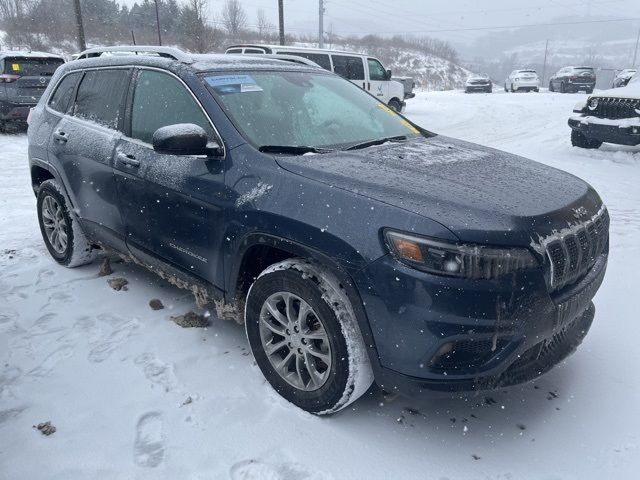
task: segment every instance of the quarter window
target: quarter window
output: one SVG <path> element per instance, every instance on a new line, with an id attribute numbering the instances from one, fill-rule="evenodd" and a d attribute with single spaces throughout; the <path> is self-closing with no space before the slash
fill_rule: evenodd
<path id="1" fill-rule="evenodd" d="M 74 111 L 74 115 L 110 128 L 117 129 L 122 105 L 128 81 L 128 70 L 94 70 L 86 72 L 79 86 Z"/>
<path id="2" fill-rule="evenodd" d="M 260 49 L 252 49 L 248 48 L 244 50 L 245 55 L 246 54 L 262 54 L 266 53 L 262 50 Z"/>
<path id="3" fill-rule="evenodd" d="M 184 123 L 196 124 L 204 129 L 210 139 L 215 138 L 215 134 L 207 118 L 201 108 L 187 89 L 176 78 L 164 73 L 148 70 L 140 70 L 137 80 L 132 107 L 131 128 L 131 137 L 147 143 L 152 143 L 153 134 L 159 128 L 170 125 Z"/>
<path id="4" fill-rule="evenodd" d="M 367 60 L 368 64 L 370 79 L 372 81 L 387 81 L 387 75 L 386 71 L 382 65 L 379 61 L 375 59 L 370 58 Z"/>
<path id="5" fill-rule="evenodd" d="M 332 55 L 334 70 L 335 73 L 349 80 L 364 80 L 364 68 L 363 59 L 360 57 L 345 56 L 337 55 Z"/>
<path id="6" fill-rule="evenodd" d="M 313 53 L 303 52 L 298 52 L 280 51 L 277 53 L 288 55 L 298 56 L 310 60 L 314 62 L 324 69 L 331 71 L 331 65 L 330 60 L 328 54 Z"/>
<path id="7" fill-rule="evenodd" d="M 63 113 L 67 112 L 77 81 L 81 74 L 77 72 L 68 75 L 61 80 L 52 96 L 51 97 L 48 104 L 53 110 Z"/>

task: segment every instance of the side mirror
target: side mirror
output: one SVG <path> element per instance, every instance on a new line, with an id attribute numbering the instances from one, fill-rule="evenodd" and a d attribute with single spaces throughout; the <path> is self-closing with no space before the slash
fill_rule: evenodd
<path id="1" fill-rule="evenodd" d="M 392 71 L 389 69 L 387 69 L 386 72 L 387 76 L 387 80 L 390 80 L 392 76 Z"/>
<path id="2" fill-rule="evenodd" d="M 222 156 L 222 148 L 216 143 L 210 143 L 204 129 L 198 125 L 184 123 L 186 124 L 175 124 L 162 127 L 155 131 L 152 138 L 152 144 L 155 151 L 162 154 L 192 156 L 198 155 L 217 156 Z"/>

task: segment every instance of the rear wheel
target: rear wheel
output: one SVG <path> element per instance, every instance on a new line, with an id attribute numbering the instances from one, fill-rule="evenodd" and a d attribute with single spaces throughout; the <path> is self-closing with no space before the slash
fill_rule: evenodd
<path id="1" fill-rule="evenodd" d="M 597 149 L 601 146 L 603 142 L 598 140 L 588 138 L 580 132 L 576 130 L 572 130 L 571 136 L 571 140 L 572 146 L 587 149 Z"/>
<path id="2" fill-rule="evenodd" d="M 301 259 L 293 259 L 274 265 L 263 272 L 251 287 L 247 297 L 245 313 L 245 327 L 250 346 L 255 359 L 264 376 L 275 390 L 288 401 L 309 412 L 316 414 L 330 414 L 342 409 L 364 394 L 373 381 L 373 377 L 365 346 L 350 303 L 344 290 L 335 276 L 323 267 Z"/>
<path id="3" fill-rule="evenodd" d="M 399 113 L 401 112 L 402 108 L 401 102 L 394 98 L 390 100 L 388 106 L 395 111 Z"/>
<path id="4" fill-rule="evenodd" d="M 70 210 L 67 198 L 57 181 L 53 180 L 47 180 L 39 186 L 37 198 L 37 209 L 39 225 L 44 242 L 49 252 L 56 262 L 70 268 L 90 263 L 95 257 L 95 252 L 85 236 L 74 213 Z"/>
<path id="5" fill-rule="evenodd" d="M 592 94 L 594 90 L 593 88 L 590 88 L 586 90 L 587 95 L 588 94 Z"/>

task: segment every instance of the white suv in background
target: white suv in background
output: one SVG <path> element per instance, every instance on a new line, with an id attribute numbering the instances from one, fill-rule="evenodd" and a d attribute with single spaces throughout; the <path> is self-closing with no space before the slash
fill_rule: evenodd
<path id="1" fill-rule="evenodd" d="M 401 112 L 406 105 L 404 85 L 391 79 L 391 71 L 385 68 L 379 60 L 372 56 L 357 53 L 331 50 L 276 45 L 245 44 L 241 45 L 232 45 L 226 49 L 225 54 L 267 54 L 290 55 L 302 57 L 312 61 L 324 69 L 331 71 L 347 79 L 365 90 L 396 111 Z"/>
<path id="2" fill-rule="evenodd" d="M 521 70 L 516 70 L 512 71 L 505 81 L 504 87 L 505 91 L 509 91 L 513 92 L 520 91 L 532 91 L 539 92 L 540 84 L 540 80 L 536 71 L 531 69 L 523 69 Z"/>

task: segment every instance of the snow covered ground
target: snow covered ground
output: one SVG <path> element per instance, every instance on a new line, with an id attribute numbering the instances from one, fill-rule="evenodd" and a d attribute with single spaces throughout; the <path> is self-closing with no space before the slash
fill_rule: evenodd
<path id="1" fill-rule="evenodd" d="M 504 149 L 574 173 L 595 185 L 611 212 L 611 255 L 607 277 L 595 300 L 597 311 L 593 329 L 576 355 L 534 383 L 474 398 L 385 399 L 375 388 L 346 411 L 329 418 L 317 418 L 293 408 L 272 392 L 254 365 L 241 327 L 214 319 L 208 329 L 182 329 L 168 318 L 195 308 L 192 297 L 135 266 L 114 264 L 115 275 L 129 279 L 129 291 L 115 292 L 98 275 L 98 263 L 70 271 L 56 265 L 46 253 L 37 225 L 34 198 L 29 187 L 25 135 L 0 135 L 0 479 L 257 479 L 261 480 L 390 479 L 565 479 L 635 478 L 640 468 L 640 359 L 637 299 L 640 263 L 640 148 L 606 146 L 596 152 L 571 148 L 566 120 L 581 95 L 495 93 L 474 95 L 448 92 L 424 94 L 409 102 L 407 115 L 431 130 Z M 58 431 L 46 437 L 31 426 L 50 420 Z M 168 308 L 152 312 L 147 302 L 159 297 Z"/>

